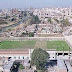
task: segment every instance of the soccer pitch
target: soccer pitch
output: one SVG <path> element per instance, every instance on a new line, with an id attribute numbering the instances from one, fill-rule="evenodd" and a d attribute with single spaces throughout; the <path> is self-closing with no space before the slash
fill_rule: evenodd
<path id="1" fill-rule="evenodd" d="M 48 49 L 52 50 L 50 49 L 56 49 L 58 51 L 64 51 L 62 50 L 67 51 L 69 50 L 69 45 L 64 41 L 4 41 L 0 43 L 0 49 L 20 49 L 29 48 L 27 49 L 31 48 L 35 49 L 36 48 Z"/>

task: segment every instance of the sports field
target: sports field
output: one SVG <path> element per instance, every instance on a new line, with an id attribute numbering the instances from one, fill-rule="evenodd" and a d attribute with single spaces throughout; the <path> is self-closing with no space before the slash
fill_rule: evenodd
<path id="1" fill-rule="evenodd" d="M 56 49 L 58 51 L 64 51 L 62 50 L 67 51 L 69 50 L 69 48 L 68 44 L 64 41 L 4 41 L 0 43 L 0 49 L 19 49 L 30 48 L 34 48 L 32 49 L 36 48 L 49 49 Z"/>
<path id="2" fill-rule="evenodd" d="M 64 51 L 62 50 L 67 51 L 69 50 L 69 45 L 64 41 L 47 41 L 47 48 L 50 49 L 56 49 L 58 51 Z"/>
<path id="3" fill-rule="evenodd" d="M 34 48 L 36 42 L 34 41 L 4 41 L 0 43 L 0 49 L 10 49 L 23 48 Z"/>

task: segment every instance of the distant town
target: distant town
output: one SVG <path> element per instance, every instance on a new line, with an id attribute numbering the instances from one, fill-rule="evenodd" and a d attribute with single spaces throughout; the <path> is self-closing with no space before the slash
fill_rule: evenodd
<path id="1" fill-rule="evenodd" d="M 35 9 L 31 8 L 27 9 L 19 9 L 13 8 L 15 9 L 0 9 L 0 36 L 3 37 L 30 37 L 28 36 L 37 37 L 41 37 L 46 36 L 44 37 L 50 36 L 54 36 L 52 35 L 56 36 L 69 35 L 71 35 L 72 33 L 72 27 L 71 29 L 72 25 L 72 8 L 47 8 Z"/>
<path id="2" fill-rule="evenodd" d="M 0 9 L 0 72 L 72 72 L 72 8 L 57 7 L 55 8 L 31 8 L 21 9 L 17 8 L 9 9 Z"/>

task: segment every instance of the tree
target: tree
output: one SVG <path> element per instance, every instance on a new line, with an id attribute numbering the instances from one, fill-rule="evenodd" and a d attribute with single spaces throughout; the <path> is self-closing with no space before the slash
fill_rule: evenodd
<path id="1" fill-rule="evenodd" d="M 29 25 L 33 24 L 33 19 L 31 18 L 27 20 L 27 25 Z"/>
<path id="2" fill-rule="evenodd" d="M 2 27 L 0 25 L 0 31 L 2 31 Z"/>
<path id="3" fill-rule="evenodd" d="M 69 23 L 68 19 L 65 19 L 60 22 L 64 25 L 61 26 L 68 26 L 69 24 Z"/>
<path id="4" fill-rule="evenodd" d="M 34 33 L 32 32 L 30 32 L 29 35 L 29 37 L 34 37 Z"/>
<path id="5" fill-rule="evenodd" d="M 48 18 L 48 22 L 52 23 L 51 18 Z"/>
<path id="6" fill-rule="evenodd" d="M 40 23 L 40 21 L 37 15 L 35 16 L 34 14 L 32 17 L 32 24 L 36 24 Z"/>
<path id="7" fill-rule="evenodd" d="M 10 67 L 10 72 L 18 72 L 18 69 L 20 65 L 20 62 L 14 62 L 11 68 Z"/>
<path id="8" fill-rule="evenodd" d="M 54 19 L 58 24 L 59 22 L 59 20 L 55 18 Z"/>
<path id="9" fill-rule="evenodd" d="M 30 16 L 33 16 L 33 13 L 30 13 Z"/>
<path id="10" fill-rule="evenodd" d="M 41 22 L 38 17 L 39 16 L 35 15 L 37 16 L 33 15 L 29 18 L 28 17 L 27 23 L 28 25 L 35 24 L 39 24 Z"/>
<path id="11" fill-rule="evenodd" d="M 10 16 L 6 16 L 5 19 L 11 18 L 10 17 Z"/>
<path id="12" fill-rule="evenodd" d="M 69 23 L 68 19 L 65 19 L 64 22 L 64 24 L 66 27 Z"/>
<path id="13" fill-rule="evenodd" d="M 16 19 L 17 18 L 12 18 L 11 21 L 15 21 Z"/>
<path id="14" fill-rule="evenodd" d="M 27 15 L 26 11 L 24 14 L 25 18 Z"/>
<path id="15" fill-rule="evenodd" d="M 24 66 L 21 64 L 20 63 L 19 69 L 24 69 Z"/>
<path id="16" fill-rule="evenodd" d="M 45 51 L 39 48 L 37 49 L 35 49 L 32 54 L 31 59 L 31 65 L 35 65 L 37 70 L 42 70 L 44 72 L 46 70 L 46 66 L 45 68 L 47 62 L 49 59 L 49 54 Z"/>

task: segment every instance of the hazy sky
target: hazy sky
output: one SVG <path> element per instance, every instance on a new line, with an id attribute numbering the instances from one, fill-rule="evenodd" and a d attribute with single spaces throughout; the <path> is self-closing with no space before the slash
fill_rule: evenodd
<path id="1" fill-rule="evenodd" d="M 27 7 L 25 8 L 32 7 L 38 8 L 39 6 L 39 8 L 44 7 L 70 7 L 71 6 L 72 8 L 72 0 L 0 0 L 0 8 L 23 8 Z"/>

